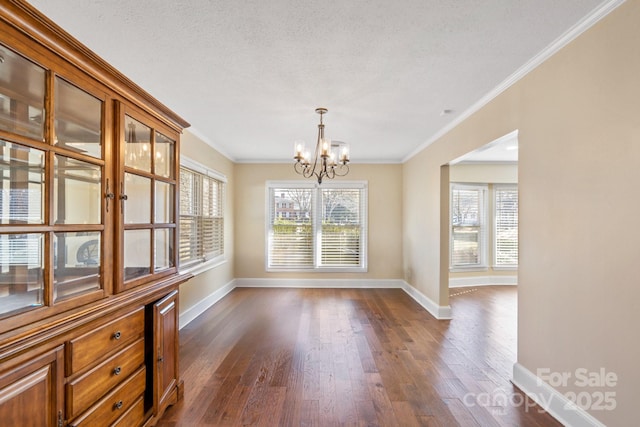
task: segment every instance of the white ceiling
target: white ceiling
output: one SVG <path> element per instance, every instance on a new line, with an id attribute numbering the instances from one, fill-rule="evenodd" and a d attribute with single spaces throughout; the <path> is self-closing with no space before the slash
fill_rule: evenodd
<path id="1" fill-rule="evenodd" d="M 450 165 L 459 164 L 486 163 L 518 163 L 519 144 L 518 137 L 518 131 L 516 130 L 495 140 L 454 160 L 449 163 Z"/>
<path id="2" fill-rule="evenodd" d="M 315 142 L 318 118 L 314 111 L 320 105 L 330 110 L 324 119 L 327 137 L 350 143 L 352 162 L 400 162 L 419 149 L 558 38 L 604 3 L 600 0 L 324 0 L 30 0 L 35 7 L 190 123 L 190 130 L 235 161 L 293 161 L 293 141 L 303 139 L 308 143 Z"/>

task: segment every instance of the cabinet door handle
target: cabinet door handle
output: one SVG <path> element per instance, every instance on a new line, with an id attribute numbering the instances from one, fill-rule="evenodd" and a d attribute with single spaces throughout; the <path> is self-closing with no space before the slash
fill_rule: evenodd
<path id="1" fill-rule="evenodd" d="M 121 373 L 121 367 L 119 366 L 114 369 L 113 374 L 117 376 L 118 375 Z"/>
<path id="2" fill-rule="evenodd" d="M 119 197 L 119 198 L 121 202 L 121 213 L 125 214 L 124 213 L 124 203 L 127 199 L 128 201 L 128 197 L 124 192 L 124 183 L 121 183 L 121 191 Z"/>
<path id="3" fill-rule="evenodd" d="M 117 410 L 121 409 L 123 406 L 123 402 L 124 401 L 120 400 L 114 404 L 114 408 Z"/>
<path id="4" fill-rule="evenodd" d="M 109 179 L 107 179 L 106 182 L 106 190 L 105 194 L 106 204 L 106 212 L 109 212 L 109 208 L 110 200 L 113 200 L 115 197 L 114 193 L 110 192 Z"/>
<path id="5" fill-rule="evenodd" d="M 118 340 L 121 338 L 121 333 L 120 331 L 116 331 L 113 335 L 113 339 Z"/>

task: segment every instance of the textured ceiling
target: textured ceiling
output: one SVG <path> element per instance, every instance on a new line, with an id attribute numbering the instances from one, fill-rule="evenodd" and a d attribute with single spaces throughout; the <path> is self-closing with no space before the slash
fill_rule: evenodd
<path id="1" fill-rule="evenodd" d="M 292 161 L 294 141 L 302 139 L 309 143 L 315 142 L 318 118 L 314 111 L 319 105 L 330 110 L 324 119 L 327 137 L 350 143 L 353 162 L 399 162 L 418 149 L 560 36 L 604 2 L 600 0 L 328 0 L 324 1 L 284 0 L 30 0 L 35 7 L 170 108 L 192 124 L 191 130 L 234 161 Z M 452 114 L 442 114 L 442 110 L 453 110 Z"/>

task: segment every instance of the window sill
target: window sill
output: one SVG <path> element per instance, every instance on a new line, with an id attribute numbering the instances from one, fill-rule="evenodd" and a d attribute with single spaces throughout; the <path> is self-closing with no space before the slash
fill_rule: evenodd
<path id="1" fill-rule="evenodd" d="M 485 272 L 489 270 L 488 266 L 481 266 L 476 265 L 472 266 L 460 266 L 450 267 L 449 271 L 453 273 L 460 272 Z"/>
<path id="2" fill-rule="evenodd" d="M 364 273 L 368 272 L 368 267 L 322 267 L 320 268 L 267 268 L 266 271 L 268 273 L 280 273 L 284 272 L 301 273 Z"/>
<path id="3" fill-rule="evenodd" d="M 188 267 L 184 269 L 179 270 L 180 273 L 187 273 L 191 274 L 195 276 L 198 275 L 227 263 L 228 260 L 223 256 L 219 256 L 201 263 L 196 264 Z"/>
<path id="4" fill-rule="evenodd" d="M 495 271 L 516 271 L 518 270 L 518 266 L 517 265 L 513 266 L 495 265 L 491 268 Z"/>

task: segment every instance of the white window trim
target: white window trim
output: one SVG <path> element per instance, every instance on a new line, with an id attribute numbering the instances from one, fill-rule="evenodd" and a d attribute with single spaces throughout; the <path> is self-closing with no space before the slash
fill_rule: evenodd
<path id="1" fill-rule="evenodd" d="M 481 272 L 489 270 L 488 255 L 489 220 L 488 215 L 488 184 L 484 184 L 455 182 L 450 184 L 449 223 L 449 272 L 467 272 L 472 271 Z M 453 226 L 452 222 L 453 212 L 453 193 L 454 187 L 463 187 L 466 189 L 477 189 L 482 190 L 482 207 L 483 222 L 484 230 L 480 231 L 485 234 L 481 237 L 481 241 L 479 245 L 480 256 L 480 260 L 478 264 L 468 265 L 452 265 L 453 255 Z"/>
<path id="2" fill-rule="evenodd" d="M 497 223 L 498 219 L 497 212 L 497 191 L 503 189 L 514 190 L 518 190 L 518 184 L 494 184 L 493 187 L 493 207 L 492 205 L 493 223 L 492 237 L 493 243 L 493 252 L 492 254 L 493 258 L 493 262 L 492 269 L 498 271 L 518 271 L 518 264 L 512 265 L 502 265 L 496 264 L 497 256 Z M 519 193 L 518 195 L 518 203 L 519 201 Z"/>
<path id="3" fill-rule="evenodd" d="M 223 174 L 212 169 L 211 169 L 204 165 L 185 156 L 181 155 L 180 158 L 180 167 L 184 167 L 207 176 L 218 180 L 226 184 L 227 182 L 227 177 Z M 223 201 L 226 202 L 226 200 Z"/>
<path id="4" fill-rule="evenodd" d="M 316 182 L 306 181 L 266 181 L 265 192 L 265 271 L 270 272 L 311 272 L 334 273 L 349 273 L 353 272 L 362 273 L 368 271 L 368 181 L 345 181 L 325 182 L 320 185 Z M 278 268 L 270 267 L 269 262 L 269 251 L 271 243 L 270 201 L 270 188 L 280 188 L 321 189 L 352 189 L 356 188 L 365 190 L 366 197 L 361 200 L 361 244 L 361 265 L 357 267 L 326 267 L 319 265 L 320 251 L 318 247 L 321 239 L 315 238 L 314 259 L 314 267 L 310 268 Z M 319 221 L 321 221 L 321 215 L 315 215 L 312 226 L 314 236 L 318 236 Z M 317 193 L 312 197 L 312 211 L 316 213 L 318 196 Z"/>
<path id="5" fill-rule="evenodd" d="M 218 256 L 200 263 L 192 264 L 187 267 L 183 269 L 179 269 L 179 273 L 183 274 L 187 273 L 196 276 L 210 270 L 218 267 L 228 262 L 228 258 L 223 254 Z"/>
<path id="6" fill-rule="evenodd" d="M 185 267 L 179 266 L 178 270 L 180 274 L 187 273 L 195 276 L 220 266 L 228 262 L 226 250 L 221 254 L 198 263 L 191 263 Z M 226 175 L 212 169 L 184 155 L 180 155 L 180 167 L 184 167 L 190 169 L 203 175 L 220 181 L 226 185 L 228 181 Z M 227 197 L 227 191 L 225 190 L 222 195 L 223 209 L 223 218 L 226 217 Z M 178 233 L 177 239 L 179 243 L 180 237 Z M 180 216 L 180 212 L 178 208 L 178 217 Z M 179 225 L 179 217 L 178 222 Z"/>

